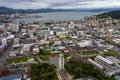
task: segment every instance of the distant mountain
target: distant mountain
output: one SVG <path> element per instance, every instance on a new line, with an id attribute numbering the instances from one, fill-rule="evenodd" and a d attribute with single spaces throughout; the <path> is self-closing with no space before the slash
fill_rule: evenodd
<path id="1" fill-rule="evenodd" d="M 0 14 L 8 14 L 21 13 L 21 14 L 24 13 L 37 13 L 50 12 L 61 12 L 70 11 L 74 11 L 76 10 L 72 10 L 58 9 L 48 9 L 50 8 L 42 9 L 13 9 L 4 7 L 0 7 Z"/>
<path id="2" fill-rule="evenodd" d="M 0 7 L 0 14 L 5 14 L 16 13 L 16 10 L 9 8 L 4 7 Z"/>
<path id="3" fill-rule="evenodd" d="M 111 8 L 97 9 L 52 9 L 48 8 L 42 9 L 13 9 L 5 7 L 0 7 L 0 14 L 10 14 L 21 13 L 19 14 L 28 13 L 38 13 L 51 12 L 66 12 L 70 11 L 83 12 L 107 12 L 116 10 L 120 10 L 120 8 Z"/>
<path id="4" fill-rule="evenodd" d="M 97 17 L 102 19 L 103 18 L 107 18 L 109 16 L 115 19 L 120 19 L 120 10 L 115 10 L 117 11 L 113 11 L 105 13 L 104 13 L 97 15 Z"/>
<path id="5" fill-rule="evenodd" d="M 80 11 L 84 11 L 87 12 L 85 11 L 92 12 L 109 12 L 113 11 L 120 10 L 120 8 L 100 8 L 96 9 L 74 9 Z"/>

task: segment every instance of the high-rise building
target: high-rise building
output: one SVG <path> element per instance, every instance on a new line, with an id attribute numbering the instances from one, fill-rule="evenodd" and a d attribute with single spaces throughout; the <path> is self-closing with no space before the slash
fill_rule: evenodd
<path id="1" fill-rule="evenodd" d="M 4 38 L 2 40 L 2 45 L 8 46 L 7 45 L 7 40 L 8 39 Z"/>
<path id="2" fill-rule="evenodd" d="M 19 38 L 14 38 L 14 44 L 19 44 Z"/>
<path id="3" fill-rule="evenodd" d="M 15 23 L 11 23 L 7 24 L 9 25 L 8 29 L 11 31 L 15 32 L 19 32 L 19 23 L 17 22 L 13 22 Z"/>
<path id="4" fill-rule="evenodd" d="M 59 54 L 59 68 L 60 70 L 64 69 L 64 55 L 63 54 Z"/>

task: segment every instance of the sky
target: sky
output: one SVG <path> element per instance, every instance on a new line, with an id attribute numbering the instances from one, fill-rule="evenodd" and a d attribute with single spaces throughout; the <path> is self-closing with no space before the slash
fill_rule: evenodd
<path id="1" fill-rule="evenodd" d="M 91 9 L 106 8 L 120 8 L 120 0 L 0 0 L 0 6 L 3 7 L 7 7 L 17 9 L 35 9 L 46 8 L 61 9 Z"/>

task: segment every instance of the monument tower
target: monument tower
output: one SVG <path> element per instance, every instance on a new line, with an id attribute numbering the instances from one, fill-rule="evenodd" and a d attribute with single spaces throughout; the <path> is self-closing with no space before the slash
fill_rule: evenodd
<path id="1" fill-rule="evenodd" d="M 62 70 L 64 69 L 64 55 L 63 54 L 59 54 L 59 69 Z"/>

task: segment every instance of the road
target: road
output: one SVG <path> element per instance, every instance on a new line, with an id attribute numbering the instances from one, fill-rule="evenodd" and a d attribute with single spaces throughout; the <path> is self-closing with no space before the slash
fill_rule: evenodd
<path id="1" fill-rule="evenodd" d="M 81 62 L 83 62 L 83 61 L 82 57 L 81 57 L 75 53 L 73 52 L 71 52 L 73 51 L 69 49 L 70 52 L 68 53 L 77 60 Z"/>
<path id="2" fill-rule="evenodd" d="M 7 48 L 5 52 L 2 53 L 4 54 L 0 56 L 0 68 L 6 66 L 4 64 L 6 63 L 6 59 L 10 58 L 9 57 L 9 53 L 12 48 L 12 42 Z"/>
<path id="3" fill-rule="evenodd" d="M 10 58 L 9 57 L 9 54 L 12 49 L 13 44 L 13 40 L 8 46 L 5 52 L 2 53 L 4 54 L 0 56 L 0 68 L 5 67 L 4 63 L 5 64 L 6 63 L 6 59 Z M 20 31 L 19 33 L 16 33 L 15 36 L 19 36 L 20 35 Z"/>
<path id="4" fill-rule="evenodd" d="M 72 57 L 81 62 L 83 62 L 83 61 L 82 57 L 81 57 L 71 50 L 69 46 L 66 44 L 65 43 L 65 47 L 69 50 L 69 53 Z"/>

